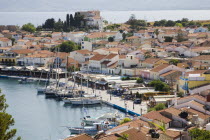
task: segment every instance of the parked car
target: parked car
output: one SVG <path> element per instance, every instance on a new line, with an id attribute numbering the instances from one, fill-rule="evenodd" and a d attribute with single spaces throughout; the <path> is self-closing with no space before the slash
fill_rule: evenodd
<path id="1" fill-rule="evenodd" d="M 134 102 L 136 104 L 141 104 L 141 99 L 135 99 Z"/>

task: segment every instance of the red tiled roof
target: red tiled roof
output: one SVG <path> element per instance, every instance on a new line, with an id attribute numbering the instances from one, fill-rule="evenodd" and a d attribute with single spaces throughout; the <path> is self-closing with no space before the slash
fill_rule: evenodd
<path id="1" fill-rule="evenodd" d="M 94 140 L 92 137 L 86 134 L 79 134 L 81 135 L 77 135 L 73 137 L 69 137 L 63 140 Z"/>
<path id="2" fill-rule="evenodd" d="M 0 41 L 5 42 L 7 42 L 11 40 L 9 39 L 4 37 L 0 37 Z"/>
<path id="3" fill-rule="evenodd" d="M 108 55 L 103 59 L 111 59 L 115 57 L 116 56 L 118 55 L 116 54 L 112 54 L 112 53 Z"/>
<path id="4" fill-rule="evenodd" d="M 106 57 L 106 55 L 96 54 L 96 55 L 90 58 L 90 60 L 100 61 L 101 60 Z"/>
<path id="5" fill-rule="evenodd" d="M 151 71 L 156 72 L 158 72 L 164 69 L 170 65 L 168 64 L 162 64 L 152 69 L 151 70 Z"/>
<path id="6" fill-rule="evenodd" d="M 146 118 L 154 120 L 163 121 L 164 123 L 168 123 L 172 121 L 172 120 L 160 114 L 160 112 L 156 111 L 152 111 L 146 114 L 142 115 L 142 117 L 146 117 Z"/>
<path id="7" fill-rule="evenodd" d="M 141 63 L 144 63 L 154 64 L 158 61 L 162 59 L 159 58 L 148 58 Z"/>
<path id="8" fill-rule="evenodd" d="M 90 54 L 92 52 L 90 51 L 85 49 L 83 50 L 77 50 L 75 51 L 81 54 Z"/>
<path id="9" fill-rule="evenodd" d="M 18 50 L 10 50 L 13 52 L 19 54 L 27 54 L 35 52 L 34 50 L 28 49 L 22 49 Z"/>

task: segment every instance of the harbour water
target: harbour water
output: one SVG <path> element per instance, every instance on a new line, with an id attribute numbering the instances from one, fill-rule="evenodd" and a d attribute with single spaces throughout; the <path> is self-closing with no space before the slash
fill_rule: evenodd
<path id="1" fill-rule="evenodd" d="M 0 78 L 0 87 L 2 91 L 6 96 L 7 103 L 10 107 L 6 110 L 15 118 L 15 123 L 14 128 L 17 128 L 17 136 L 21 136 L 23 140 L 56 140 L 64 138 L 70 134 L 68 129 L 64 126 L 81 126 L 81 118 L 85 115 L 89 115 L 92 117 L 97 117 L 105 113 L 110 112 L 116 112 L 117 110 L 109 106 L 103 104 L 103 105 L 96 106 L 86 107 L 86 111 L 81 107 L 64 106 L 64 103 L 61 101 L 57 101 L 54 99 L 46 99 L 44 95 L 38 95 L 36 91 L 36 84 L 18 84 L 17 79 Z"/>
<path id="2" fill-rule="evenodd" d="M 154 21 L 163 19 L 172 20 L 176 20 L 184 18 L 187 18 L 191 20 L 210 20 L 210 10 L 159 10 L 157 11 L 101 11 L 101 14 L 104 19 L 110 22 L 115 23 L 122 23 L 127 21 L 131 15 L 131 13 L 135 15 L 137 19 L 143 19 L 149 21 Z M 74 14 L 73 10 L 68 12 L 0 12 L 0 25 L 17 25 L 22 26 L 22 25 L 30 22 L 34 24 L 35 26 L 42 25 L 45 21 L 46 19 L 51 18 L 58 20 L 59 18 L 63 20 L 66 18 L 66 14 L 68 13 L 70 14 Z"/>

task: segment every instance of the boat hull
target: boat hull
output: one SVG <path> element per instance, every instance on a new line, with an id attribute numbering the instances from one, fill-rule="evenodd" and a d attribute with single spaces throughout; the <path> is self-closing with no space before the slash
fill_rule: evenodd
<path id="1" fill-rule="evenodd" d="M 74 105 L 88 105 L 101 104 L 101 100 L 71 100 L 71 104 Z"/>
<path id="2" fill-rule="evenodd" d="M 97 130 L 93 128 L 85 129 L 81 127 L 68 127 L 68 128 L 72 135 L 73 134 L 78 134 L 85 133 L 89 135 L 96 135 L 98 131 Z"/>

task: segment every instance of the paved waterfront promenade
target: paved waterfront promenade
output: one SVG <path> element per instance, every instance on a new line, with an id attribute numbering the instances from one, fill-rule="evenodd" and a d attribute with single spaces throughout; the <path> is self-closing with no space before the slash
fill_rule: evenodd
<path id="1" fill-rule="evenodd" d="M 114 104 L 123 108 L 128 108 L 126 109 L 141 115 L 142 114 L 148 113 L 147 112 L 146 102 L 144 101 L 140 104 L 134 104 L 134 107 L 133 105 L 133 101 L 129 100 L 124 100 L 121 98 L 117 96 L 111 95 L 111 97 L 110 99 L 110 94 L 107 93 L 107 90 L 98 90 L 98 89 L 94 91 L 94 93 L 92 88 L 87 88 L 86 86 L 82 86 L 82 90 L 83 90 L 86 92 L 84 93 L 94 94 L 101 96 L 103 101 L 108 102 L 112 104 Z M 78 89 L 81 89 L 81 86 L 77 84 L 75 84 Z M 69 81 L 69 85 L 73 85 L 73 82 L 71 81 Z"/>

